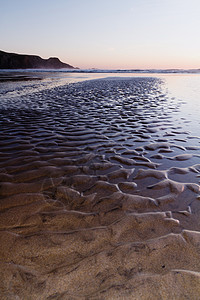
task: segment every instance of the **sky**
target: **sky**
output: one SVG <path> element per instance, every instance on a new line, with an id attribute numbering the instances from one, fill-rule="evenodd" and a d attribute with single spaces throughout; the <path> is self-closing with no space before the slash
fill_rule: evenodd
<path id="1" fill-rule="evenodd" d="M 44 58 L 53 56 L 76 67 L 83 68 L 124 69 L 135 69 L 192 68 L 200 68 L 200 0 L 194 0 L 0 0 L 0 49 L 9 52 L 38 55 Z"/>

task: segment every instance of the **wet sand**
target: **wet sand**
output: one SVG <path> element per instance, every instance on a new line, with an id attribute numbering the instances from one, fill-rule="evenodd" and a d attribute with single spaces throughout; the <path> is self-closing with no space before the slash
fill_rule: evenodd
<path id="1" fill-rule="evenodd" d="M 86 81 L 53 88 L 14 98 L 1 103 L 0 116 L 1 135 L 0 152 L 0 278 L 0 299 L 198 299 L 200 294 L 200 188 L 199 184 L 200 162 L 200 137 L 191 135 L 185 128 L 186 120 L 178 120 L 174 117 L 182 104 L 170 98 L 163 92 L 161 80 L 154 78 L 87 80 Z"/>
<path id="2" fill-rule="evenodd" d="M 27 75 L 21 74 L 17 74 L 15 75 L 4 72 L 3 76 L 0 71 L 0 82 L 10 82 L 21 81 L 19 82 L 24 81 L 30 81 L 43 79 L 38 77 L 35 76 L 35 77 Z"/>

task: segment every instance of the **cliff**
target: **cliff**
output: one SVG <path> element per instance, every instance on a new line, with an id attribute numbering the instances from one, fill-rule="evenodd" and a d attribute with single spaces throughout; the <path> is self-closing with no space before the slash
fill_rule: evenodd
<path id="1" fill-rule="evenodd" d="M 50 57 L 49 59 L 43 59 L 39 56 L 31 55 L 18 54 L 14 53 L 10 53 L 2 51 L 0 51 L 0 69 L 56 69 L 67 68 L 74 69 L 74 67 L 68 64 L 61 62 L 58 58 L 54 57 Z"/>

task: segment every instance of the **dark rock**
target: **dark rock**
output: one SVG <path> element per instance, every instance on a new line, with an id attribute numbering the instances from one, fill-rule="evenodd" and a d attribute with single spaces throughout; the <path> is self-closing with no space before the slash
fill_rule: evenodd
<path id="1" fill-rule="evenodd" d="M 61 62 L 58 58 L 54 57 L 50 57 L 49 59 L 43 59 L 39 56 L 31 55 L 26 55 L 13 53 L 9 53 L 2 51 L 0 51 L 0 69 L 58 69 L 63 68 L 74 69 L 74 67 L 68 64 Z"/>

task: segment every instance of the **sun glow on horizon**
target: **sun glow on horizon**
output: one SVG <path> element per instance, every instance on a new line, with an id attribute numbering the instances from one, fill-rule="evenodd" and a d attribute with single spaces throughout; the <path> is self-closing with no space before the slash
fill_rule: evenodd
<path id="1" fill-rule="evenodd" d="M 200 24 L 200 2 L 196 0 L 148 0 L 126 0 L 122 1 L 110 0 L 95 1 L 89 0 L 82 1 L 78 0 L 60 0 L 56 2 L 52 0 L 19 1 L 5 0 L 0 0 L 1 9 L 0 18 L 1 50 L 11 52 L 34 54 L 47 58 L 51 56 L 57 56 L 64 62 L 80 68 L 119 69 L 169 69 L 173 68 L 188 69 L 200 68 L 200 39 L 198 39 Z"/>

